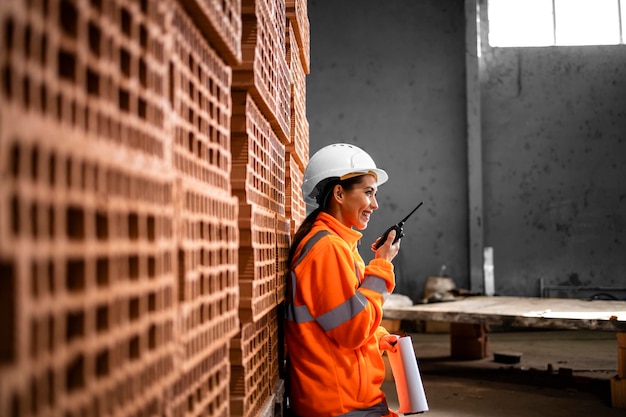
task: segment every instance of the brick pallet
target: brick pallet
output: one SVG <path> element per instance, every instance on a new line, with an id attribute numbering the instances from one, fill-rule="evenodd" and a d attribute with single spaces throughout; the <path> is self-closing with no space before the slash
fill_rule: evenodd
<path id="1" fill-rule="evenodd" d="M 238 337 L 232 339 L 230 350 L 230 357 L 232 370 L 231 385 L 231 410 L 232 416 L 250 417 L 259 414 L 266 400 L 272 396 L 272 388 L 278 385 L 278 359 L 277 355 L 278 339 L 277 310 L 273 309 L 255 322 L 244 324 Z"/>
<path id="2" fill-rule="evenodd" d="M 286 276 L 288 269 L 288 261 L 291 238 L 291 233 L 292 229 L 290 220 L 286 217 L 277 215 L 276 224 L 276 303 L 277 305 L 284 301 L 286 288 Z"/>
<path id="3" fill-rule="evenodd" d="M 266 117 L 261 113 L 252 95 L 246 92 L 234 91 L 233 96 L 232 141 L 232 170 L 231 181 L 234 192 L 243 202 L 258 205 L 281 215 L 285 215 L 285 202 L 284 198 L 285 184 L 285 151 Z"/>
<path id="4" fill-rule="evenodd" d="M 188 177 L 212 187 L 212 193 L 221 191 L 230 196 L 231 191 L 230 179 L 231 165 L 230 123 L 232 111 L 230 92 L 232 80 L 232 71 L 204 38 L 199 30 L 194 27 L 192 19 L 186 15 L 183 8 L 172 2 L 168 15 L 169 31 L 172 36 L 170 79 L 170 99 L 172 103 L 172 111 L 169 118 L 174 135 L 174 139 L 172 148 L 174 167 L 180 177 Z"/>
<path id="5" fill-rule="evenodd" d="M 228 343 L 218 347 L 208 355 L 198 361 L 188 361 L 183 363 L 176 379 L 164 396 L 167 402 L 166 414 L 175 417 L 202 416 L 208 415 L 219 417 L 230 417 L 230 403 L 229 405 L 231 371 L 230 362 L 228 356 Z"/>
<path id="6" fill-rule="evenodd" d="M 304 171 L 295 160 L 292 153 L 286 153 L 286 172 L 285 195 L 285 214 L 290 219 L 291 231 L 291 237 L 306 217 L 306 204 L 302 195 L 301 189 L 304 178 Z"/>
<path id="7" fill-rule="evenodd" d="M 233 69 L 233 89 L 246 91 L 253 95 L 258 107 L 271 124 L 277 136 L 282 143 L 288 143 L 290 139 L 289 126 L 289 75 L 285 55 L 285 15 L 284 2 L 280 0 L 263 1 L 259 0 L 243 0 L 242 5 L 243 24 L 242 45 L 242 64 Z"/>
<path id="8" fill-rule="evenodd" d="M 230 66 L 240 65 L 241 59 L 241 42 L 242 32 L 241 9 L 241 0 L 179 0 L 180 4 L 184 6 L 188 13 L 195 21 L 197 26 L 212 45 L 214 45 Z"/>
<path id="9" fill-rule="evenodd" d="M 254 205 L 240 204 L 239 228 L 240 232 L 239 259 L 239 285 L 240 293 L 239 314 L 240 320 L 244 323 L 257 320 L 276 307 L 276 266 L 277 260 L 276 251 L 277 247 L 276 240 L 276 214 L 268 209 Z"/>
<path id="10" fill-rule="evenodd" d="M 308 71 L 306 2 L 214 0 L 143 1 L 61 0 L 33 1 L 7 0 L 0 3 L 0 174 L 0 303 L 0 359 L 0 415 L 40 416 L 55 415 L 155 415 L 188 416 L 271 415 L 271 404 L 280 394 L 271 389 L 279 385 L 278 321 L 277 310 L 283 299 L 290 237 L 304 217 L 304 205 L 299 192 L 308 155 L 308 125 L 305 115 L 305 75 Z"/>
<path id="11" fill-rule="evenodd" d="M 286 147 L 291 157 L 299 166 L 304 171 L 309 158 L 309 138 L 308 134 L 309 128 L 308 121 L 306 117 L 306 75 L 301 58 L 300 51 L 293 28 L 293 25 L 287 22 L 286 33 L 287 46 L 286 53 L 286 57 L 291 76 L 290 89 L 290 93 L 291 97 L 290 102 L 290 140 Z"/>
<path id="12" fill-rule="evenodd" d="M 307 4 L 307 0 L 286 0 L 286 15 L 293 28 L 295 37 L 298 47 L 298 51 L 305 75 L 310 73 L 310 28 L 308 16 Z"/>
<path id="13" fill-rule="evenodd" d="M 121 416 L 155 412 L 162 408 L 162 391 L 173 379 L 174 269 L 171 259 L 175 245 L 172 218 L 173 176 L 165 155 L 168 135 L 164 128 L 162 87 L 167 67 L 162 52 L 164 37 L 160 14 L 154 3 L 146 2 L 144 8 L 120 3 L 56 2 L 53 14 L 39 2 L 4 1 L 1 6 L 3 46 L 0 56 L 3 68 L 0 137 L 0 169 L 5 179 L 0 186 L 0 261 L 3 322 L 1 364 L 0 415 L 114 414 Z"/>

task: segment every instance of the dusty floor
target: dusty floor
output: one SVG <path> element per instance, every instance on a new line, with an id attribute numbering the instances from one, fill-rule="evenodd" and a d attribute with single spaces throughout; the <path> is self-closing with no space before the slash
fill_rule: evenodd
<path id="1" fill-rule="evenodd" d="M 411 333 L 430 410 L 424 416 L 438 417 L 449 416 L 461 417 L 480 416 L 532 417 L 543 416 L 549 417 L 596 416 L 609 417 L 626 416 L 626 410 L 612 408 L 610 404 L 610 378 L 617 374 L 617 342 L 614 333 L 578 331 L 528 331 L 501 332 L 493 331 L 488 334 L 490 355 L 486 359 L 468 361 L 452 360 L 449 356 L 449 334 Z M 521 361 L 516 364 L 503 364 L 494 362 L 493 352 L 521 352 Z M 394 381 L 386 381 L 383 388 L 387 395 L 391 409 L 398 409 L 397 396 Z"/>

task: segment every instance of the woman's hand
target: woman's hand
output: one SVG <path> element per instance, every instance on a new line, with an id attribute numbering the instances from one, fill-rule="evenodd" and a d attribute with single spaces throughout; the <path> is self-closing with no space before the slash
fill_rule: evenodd
<path id="1" fill-rule="evenodd" d="M 379 349 L 381 353 L 386 350 L 390 352 L 395 353 L 397 350 L 397 346 L 398 336 L 396 335 L 392 335 L 388 334 L 380 338 L 379 343 Z"/>
<path id="2" fill-rule="evenodd" d="M 388 235 L 385 243 L 377 249 L 375 246 L 380 238 L 379 238 L 372 244 L 371 248 L 374 253 L 375 251 L 375 259 L 385 259 L 391 262 L 399 252 L 401 239 L 400 239 L 394 244 L 393 242 L 395 238 L 397 231 L 393 229 Z"/>

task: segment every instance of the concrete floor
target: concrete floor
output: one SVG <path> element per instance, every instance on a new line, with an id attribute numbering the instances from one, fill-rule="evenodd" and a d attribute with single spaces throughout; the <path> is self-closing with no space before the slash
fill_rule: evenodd
<path id="1" fill-rule="evenodd" d="M 486 359 L 468 361 L 452 360 L 449 356 L 449 334 L 411 333 L 430 410 L 422 415 L 433 417 L 505 416 L 510 417 L 560 417 L 583 416 L 626 417 L 626 410 L 612 408 L 610 404 L 610 378 L 617 374 L 617 342 L 614 333 L 578 331 L 528 331 L 500 332 L 492 330 L 488 335 L 490 355 Z M 493 352 L 514 352 L 522 353 L 520 362 L 516 364 L 494 363 Z M 384 383 L 383 388 L 387 395 L 390 408 L 397 409 L 398 405 L 394 382 L 389 380 Z"/>

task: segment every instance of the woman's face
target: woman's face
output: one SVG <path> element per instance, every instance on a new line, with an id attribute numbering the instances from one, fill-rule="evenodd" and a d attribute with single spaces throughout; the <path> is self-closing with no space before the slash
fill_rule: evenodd
<path id="1" fill-rule="evenodd" d="M 361 230 L 366 229 L 372 212 L 378 208 L 376 197 L 377 188 L 376 179 L 373 175 L 362 175 L 362 180 L 354 185 L 351 189 L 347 190 L 340 186 L 336 186 L 335 194 L 338 194 L 339 210 L 337 217 L 344 225 Z"/>

